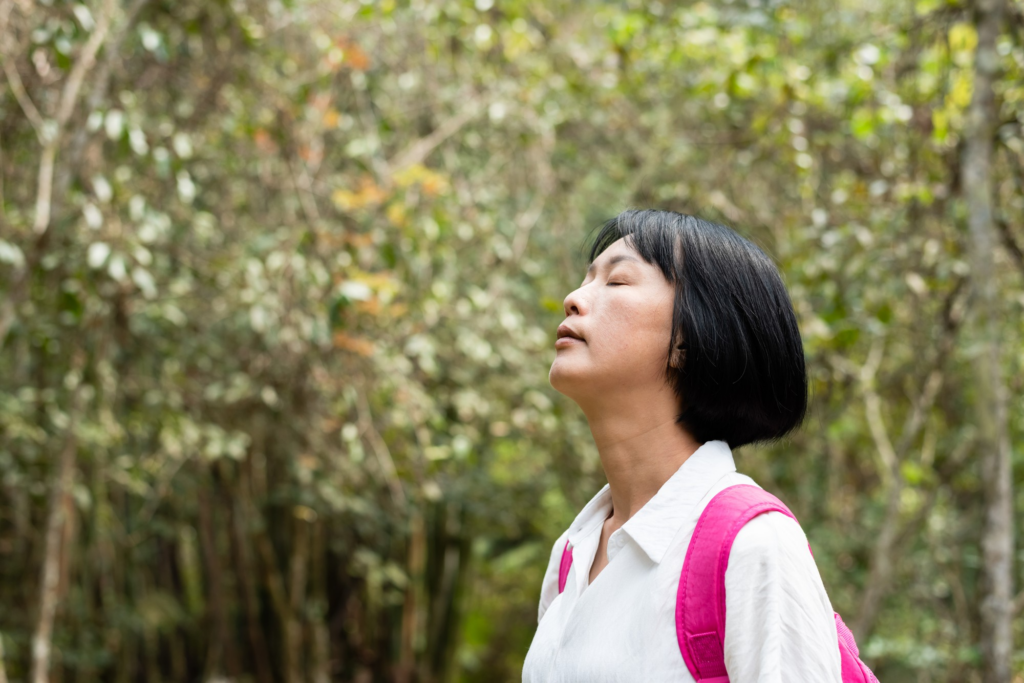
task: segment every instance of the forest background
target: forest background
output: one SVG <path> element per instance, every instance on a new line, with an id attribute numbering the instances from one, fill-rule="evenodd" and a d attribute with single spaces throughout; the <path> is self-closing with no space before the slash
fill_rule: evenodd
<path id="1" fill-rule="evenodd" d="M 856 632 L 864 658 L 884 682 L 1024 681 L 1021 575 L 1013 518 L 1020 509 L 1024 426 L 1024 4 L 991 0 L 734 0 L 730 2 L 214 0 L 0 0 L 0 606 L 0 681 L 514 681 L 536 625 L 540 582 L 554 539 L 605 480 L 584 417 L 546 382 L 564 296 L 581 282 L 586 265 L 578 247 L 593 228 L 628 206 L 678 210 L 729 224 L 764 248 L 779 264 L 799 316 L 811 381 L 811 415 L 802 430 L 780 445 L 737 450 L 738 467 L 784 499 L 803 522 L 832 603 Z"/>

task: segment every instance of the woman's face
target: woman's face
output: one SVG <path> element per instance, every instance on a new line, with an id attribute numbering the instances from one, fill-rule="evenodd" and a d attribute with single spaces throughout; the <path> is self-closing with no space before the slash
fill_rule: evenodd
<path id="1" fill-rule="evenodd" d="M 646 263 L 622 237 L 612 244 L 594 260 L 581 285 L 564 299 L 565 320 L 559 328 L 559 338 L 555 341 L 556 355 L 549 372 L 549 381 L 555 389 L 581 403 L 608 395 L 664 386 L 668 344 L 672 331 L 674 288 L 657 266 Z M 561 336 L 568 332 L 582 339 Z"/>

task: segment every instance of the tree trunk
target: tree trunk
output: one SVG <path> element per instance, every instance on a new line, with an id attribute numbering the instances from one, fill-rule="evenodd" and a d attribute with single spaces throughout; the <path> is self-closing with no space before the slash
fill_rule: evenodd
<path id="1" fill-rule="evenodd" d="M 1000 371 L 998 293 L 993 270 L 994 232 L 992 162 L 995 132 L 998 118 L 993 87 L 998 68 L 996 42 L 1000 31 L 1003 0 L 980 0 L 975 6 L 975 23 L 978 37 L 974 63 L 974 87 L 966 125 L 962 173 L 971 245 L 971 267 L 978 352 L 975 357 L 975 399 L 985 504 L 985 523 L 982 540 L 984 567 L 984 591 L 981 606 L 981 642 L 985 683 L 1011 683 L 1013 575 L 1013 516 L 1010 448 L 1007 421 L 1007 398 Z"/>
<path id="2" fill-rule="evenodd" d="M 269 650 L 260 620 L 260 611 L 256 580 L 259 575 L 250 541 L 250 536 L 244 521 L 248 519 L 247 510 L 240 492 L 245 483 L 241 481 L 233 496 L 234 503 L 231 509 L 230 531 L 234 555 L 234 562 L 240 582 L 240 589 L 246 616 L 246 625 L 252 657 L 252 663 L 257 683 L 271 683 L 273 679 L 272 667 L 268 654 Z"/>
<path id="3" fill-rule="evenodd" d="M 218 676 L 223 672 L 222 662 L 225 645 L 229 639 L 229 632 L 224 599 L 223 574 L 220 564 L 215 536 L 213 516 L 209 490 L 200 490 L 198 498 L 199 537 L 207 580 L 206 604 L 208 608 L 204 620 L 210 636 L 203 679 L 209 680 Z M 207 478 L 207 486 L 213 488 L 212 478 Z"/>
<path id="4" fill-rule="evenodd" d="M 396 669 L 395 682 L 406 683 L 416 679 L 417 663 L 417 655 L 421 649 L 421 641 L 424 636 L 423 624 L 425 607 L 422 603 L 424 599 L 424 571 L 426 562 L 427 542 L 424 515 L 417 506 L 412 513 L 410 523 L 410 535 L 408 561 L 408 581 L 403 608 L 401 638 L 400 660 Z"/>
<path id="5" fill-rule="evenodd" d="M 326 569 L 324 559 L 326 552 L 324 521 L 318 520 L 312 524 L 311 533 L 310 601 L 312 609 L 307 610 L 310 614 L 310 679 L 312 683 L 330 683 L 331 677 L 330 636 L 325 618 L 328 606 Z"/>
<path id="6" fill-rule="evenodd" d="M 291 679 L 299 683 L 306 680 L 303 652 L 303 630 L 301 616 L 305 605 L 309 559 L 309 550 L 310 522 L 315 520 L 315 513 L 309 508 L 297 506 L 291 523 L 293 530 L 291 554 L 289 559 L 288 586 L 288 617 L 285 623 L 286 634 L 284 645 L 289 654 L 285 660 L 291 663 L 290 672 Z"/>
<path id="7" fill-rule="evenodd" d="M 32 671 L 30 680 L 34 683 L 48 683 L 52 649 L 52 634 L 59 598 L 62 569 L 63 545 L 69 497 L 73 481 L 78 444 L 77 437 L 77 422 L 81 411 L 82 393 L 81 373 L 85 363 L 85 352 L 78 350 L 72 364 L 71 376 L 77 377 L 69 403 L 68 422 L 65 432 L 65 439 L 51 493 L 49 514 L 46 528 L 44 557 L 40 574 L 38 620 L 32 642 Z"/>

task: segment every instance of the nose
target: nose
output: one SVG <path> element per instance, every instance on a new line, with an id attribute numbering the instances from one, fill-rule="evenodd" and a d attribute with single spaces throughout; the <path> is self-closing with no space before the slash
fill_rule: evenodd
<path id="1" fill-rule="evenodd" d="M 585 308 L 584 298 L 581 293 L 582 288 L 578 288 L 568 294 L 563 301 L 563 306 L 564 312 L 567 317 L 573 314 L 580 315 L 584 312 Z"/>

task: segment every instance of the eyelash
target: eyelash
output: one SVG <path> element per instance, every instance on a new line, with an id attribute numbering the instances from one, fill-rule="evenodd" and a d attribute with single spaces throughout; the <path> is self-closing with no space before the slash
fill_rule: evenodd
<path id="1" fill-rule="evenodd" d="M 606 286 L 625 286 L 629 283 L 621 282 L 610 282 L 606 284 L 608 285 Z M 586 286 L 584 285 L 587 283 L 583 282 L 585 283 L 581 283 L 580 287 Z"/>

